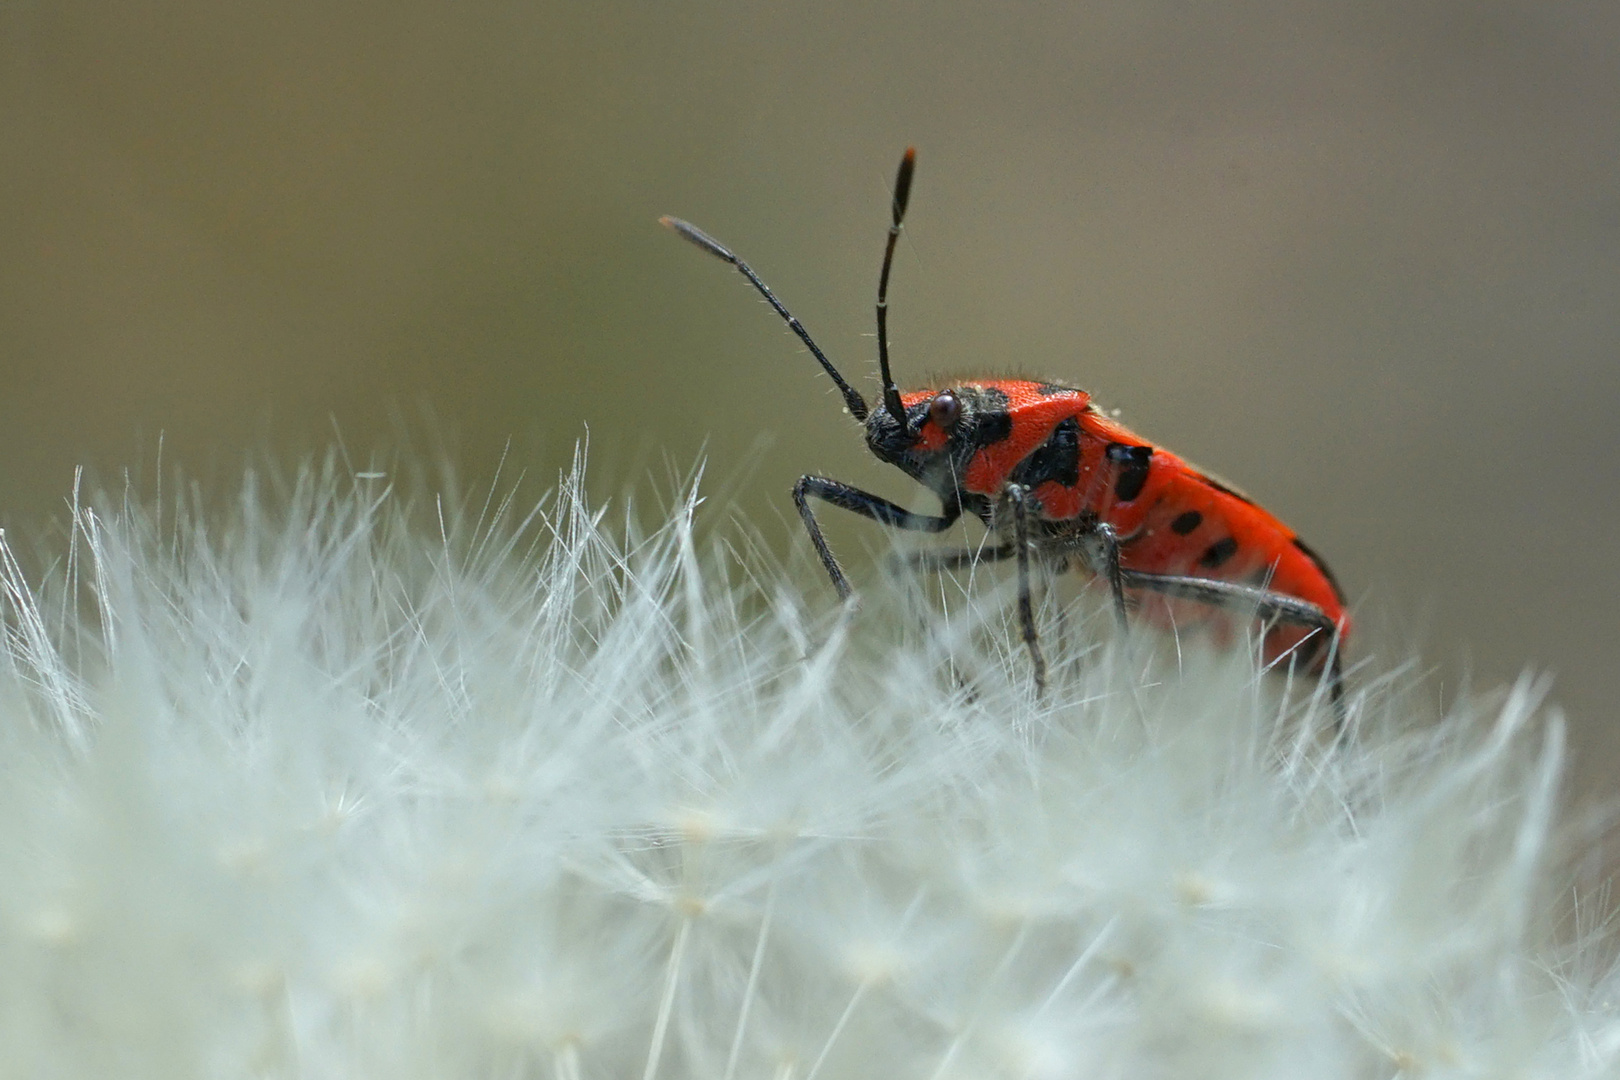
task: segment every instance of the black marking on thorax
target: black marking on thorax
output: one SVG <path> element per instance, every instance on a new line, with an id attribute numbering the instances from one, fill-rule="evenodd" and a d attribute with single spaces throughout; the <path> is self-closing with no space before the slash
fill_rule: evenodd
<path id="1" fill-rule="evenodd" d="M 995 387 L 981 387 L 971 391 L 972 403 L 969 425 L 953 434 L 953 441 L 960 438 L 974 451 L 1002 441 L 1012 435 L 1013 423 L 1009 410 L 1009 399 L 1005 392 Z"/>
<path id="2" fill-rule="evenodd" d="M 1080 436 L 1077 416 L 1068 416 L 1058 423 L 1045 441 L 1018 464 L 1010 477 L 1014 482 L 1033 489 L 1045 482 L 1054 481 L 1066 487 L 1075 487 L 1079 479 Z"/>
<path id="3" fill-rule="evenodd" d="M 1141 446 L 1112 442 L 1106 446 L 1106 458 L 1117 465 L 1119 470 L 1114 490 L 1116 501 L 1130 502 L 1140 494 L 1148 478 L 1153 450 L 1152 446 Z"/>

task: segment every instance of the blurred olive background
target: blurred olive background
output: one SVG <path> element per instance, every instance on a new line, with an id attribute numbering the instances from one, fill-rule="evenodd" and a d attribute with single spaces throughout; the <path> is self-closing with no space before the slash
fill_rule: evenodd
<path id="1" fill-rule="evenodd" d="M 892 170 L 906 143 L 919 145 L 920 169 L 893 290 L 897 368 L 904 382 L 958 369 L 1030 372 L 1087 386 L 1138 430 L 1241 484 L 1302 531 L 1337 569 L 1384 650 L 1419 643 L 1451 693 L 1461 671 L 1495 683 L 1531 665 L 1556 671 L 1588 789 L 1610 792 L 1620 680 L 1612 653 L 1620 592 L 1620 454 L 1613 428 L 1620 369 L 1620 5 L 1530 0 L 1237 3 L 886 4 L 440 2 L 0 1 L 0 524 L 27 532 L 58 516 L 75 466 L 152 471 L 160 432 L 166 462 L 225 480 L 265 447 L 290 456 L 343 439 L 355 456 L 395 441 L 395 417 L 429 413 L 464 476 L 488 479 L 509 435 L 522 468 L 549 475 L 588 424 L 595 466 L 621 482 L 708 455 L 738 504 L 782 551 L 793 541 L 787 487 L 804 470 L 824 471 L 914 501 L 904 478 L 870 460 L 823 375 L 735 274 L 656 227 L 668 212 L 702 224 L 749 258 L 855 380 L 873 372 L 872 305 Z M 858 559 L 870 531 L 840 521 L 833 539 Z"/>

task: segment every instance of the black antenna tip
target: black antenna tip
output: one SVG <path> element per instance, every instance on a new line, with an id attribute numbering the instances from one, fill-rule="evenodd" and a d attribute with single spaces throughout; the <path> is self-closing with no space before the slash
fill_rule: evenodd
<path id="1" fill-rule="evenodd" d="M 893 199 L 893 221 L 897 225 L 901 222 L 907 207 L 913 175 L 915 170 L 916 154 L 915 147 L 908 147 L 904 154 L 896 176 Z"/>

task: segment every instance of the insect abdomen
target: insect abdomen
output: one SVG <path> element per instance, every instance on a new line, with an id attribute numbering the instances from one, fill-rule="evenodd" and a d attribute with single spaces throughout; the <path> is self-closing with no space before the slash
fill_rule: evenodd
<path id="1" fill-rule="evenodd" d="M 1242 494 L 1171 453 L 1150 444 L 1094 409 L 1085 408 L 1053 429 L 1050 436 L 1012 471 L 1011 480 L 1031 486 L 1042 518 L 1063 522 L 1087 517 L 1111 525 L 1119 537 L 1121 567 L 1156 574 L 1183 575 L 1227 581 L 1281 593 L 1313 604 L 1343 630 L 1349 630 L 1344 598 L 1327 565 L 1286 524 Z M 1159 624 L 1221 621 L 1225 617 L 1207 606 L 1140 596 L 1142 614 Z M 1266 659 L 1277 659 L 1309 633 L 1290 625 L 1273 629 L 1266 638 Z"/>
<path id="2" fill-rule="evenodd" d="M 1349 628 L 1344 598 L 1326 564 L 1285 524 L 1273 514 L 1171 454 L 1156 452 L 1152 476 L 1139 500 L 1144 504 L 1129 533 L 1122 532 L 1121 566 L 1159 574 L 1180 574 L 1233 582 L 1284 594 L 1313 604 L 1345 634 Z M 1144 604 L 1143 615 L 1158 623 L 1199 621 L 1210 615 L 1208 608 L 1161 600 Z M 1271 629 L 1265 640 L 1264 658 L 1272 662 L 1302 642 L 1309 632 L 1294 625 Z"/>

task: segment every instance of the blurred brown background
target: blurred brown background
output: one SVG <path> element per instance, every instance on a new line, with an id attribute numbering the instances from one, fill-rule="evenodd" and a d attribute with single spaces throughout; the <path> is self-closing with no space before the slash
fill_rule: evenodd
<path id="1" fill-rule="evenodd" d="M 0 0 L 0 524 L 27 531 L 58 513 L 75 465 L 151 470 L 160 431 L 166 460 L 226 480 L 256 450 L 303 453 L 341 435 L 355 454 L 393 441 L 393 416 L 431 410 L 464 475 L 487 479 L 509 434 L 524 467 L 548 473 L 588 423 L 598 472 L 691 464 L 704 446 L 748 513 L 786 549 L 791 479 L 812 468 L 911 499 L 903 477 L 870 461 L 816 366 L 734 275 L 655 226 L 666 211 L 700 222 L 753 262 L 854 378 L 872 371 L 871 307 L 892 169 L 907 142 L 919 145 L 920 171 L 893 292 L 898 371 L 1022 370 L 1088 386 L 1139 430 L 1252 490 L 1328 555 L 1387 649 L 1419 641 L 1452 692 L 1461 670 L 1497 682 L 1532 664 L 1556 670 L 1588 788 L 1612 792 L 1620 679 L 1611 655 L 1620 596 L 1620 449 L 1612 432 L 1620 372 L 1620 7 L 1610 2 L 1122 2 L 1038 4 L 439 3 Z M 840 523 L 833 539 L 858 553 L 865 531 Z"/>

